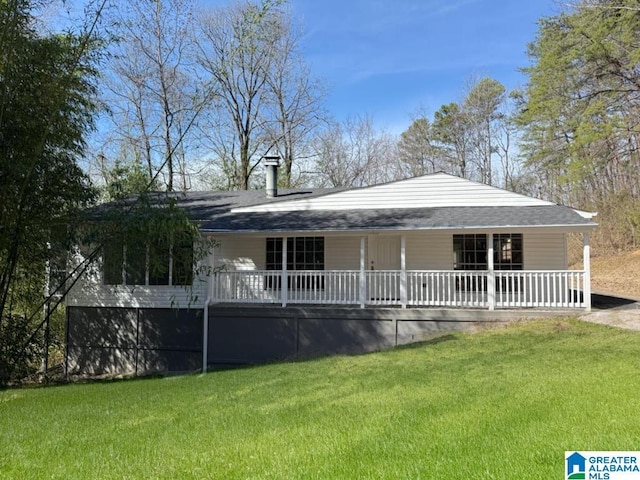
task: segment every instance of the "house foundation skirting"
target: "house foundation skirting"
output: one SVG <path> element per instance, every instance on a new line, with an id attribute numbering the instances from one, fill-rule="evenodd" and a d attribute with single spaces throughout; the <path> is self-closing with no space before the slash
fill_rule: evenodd
<path id="1" fill-rule="evenodd" d="M 146 375 L 162 372 L 186 372 L 200 370 L 202 362 L 202 309 L 169 309 L 90 307 L 71 307 L 67 308 L 67 343 L 65 363 L 67 375 Z"/>
<path id="2" fill-rule="evenodd" d="M 202 367 L 204 354 L 207 358 L 207 365 L 212 368 L 311 358 L 339 354 L 359 354 L 427 340 L 451 332 L 471 330 L 482 324 L 569 314 L 569 311 L 513 310 L 490 311 L 479 309 L 395 308 L 384 307 L 360 308 L 356 306 L 280 306 L 225 304 L 210 304 L 207 322 L 203 322 L 203 310 L 95 307 L 68 307 L 66 366 L 68 375 L 146 375 L 157 373 L 199 371 Z M 203 350 L 203 337 L 206 332 L 207 348 Z"/>
<path id="3" fill-rule="evenodd" d="M 338 354 L 353 354 L 364 353 L 427 340 L 441 334 L 477 328 L 478 324 L 510 321 L 517 319 L 562 315 L 564 312 L 535 310 L 497 311 L 478 310 L 377 308 L 299 306 L 282 307 L 237 305 L 210 305 L 208 323 L 208 365 L 212 367 L 230 365 L 254 364 L 282 360 L 303 359 Z"/>

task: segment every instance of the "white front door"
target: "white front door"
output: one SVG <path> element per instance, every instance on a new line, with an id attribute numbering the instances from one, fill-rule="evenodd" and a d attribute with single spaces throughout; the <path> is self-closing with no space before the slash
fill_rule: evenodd
<path id="1" fill-rule="evenodd" d="M 401 266 L 401 245 L 400 236 L 369 236 L 369 263 L 368 268 L 371 270 L 400 270 Z"/>
<path id="2" fill-rule="evenodd" d="M 399 272 L 401 268 L 401 240 L 399 235 L 394 236 L 369 236 L 368 270 L 381 273 L 374 273 L 370 276 L 369 287 L 370 299 L 380 301 L 399 300 Z M 393 273 L 382 273 L 385 271 L 393 271 Z"/>

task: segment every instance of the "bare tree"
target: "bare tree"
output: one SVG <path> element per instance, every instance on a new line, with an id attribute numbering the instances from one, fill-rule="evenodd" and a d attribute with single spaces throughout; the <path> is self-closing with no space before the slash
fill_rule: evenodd
<path id="1" fill-rule="evenodd" d="M 307 151 L 312 132 L 317 128 L 326 115 L 321 105 L 327 91 L 321 80 L 313 77 L 299 50 L 300 30 L 293 22 L 285 17 L 281 21 L 282 34 L 277 45 L 277 51 L 267 78 L 267 83 L 270 95 L 268 105 L 272 122 L 266 122 L 268 138 L 283 161 L 283 175 L 280 180 L 284 187 L 290 187 L 297 183 L 300 178 L 300 173 L 294 179 L 293 174 L 294 163 L 301 164 L 309 155 Z"/>
<path id="2" fill-rule="evenodd" d="M 181 190 L 190 187 L 187 158 L 196 145 L 193 126 L 208 96 L 205 90 L 197 82 L 193 60 L 194 56 L 192 37 L 193 15 L 190 2 L 186 0 L 141 0 L 122 4 L 115 14 L 114 25 L 118 41 L 112 53 L 107 85 L 109 98 L 104 100 L 110 107 L 114 130 L 111 143 L 104 147 L 113 157 L 146 169 L 149 179 L 161 174 L 168 191 L 174 190 L 176 179 Z"/>
<path id="3" fill-rule="evenodd" d="M 315 137 L 314 148 L 317 158 L 319 184 L 323 186 L 338 187 L 356 187 L 377 184 L 403 177 L 402 170 L 397 163 L 396 144 L 398 140 L 386 131 L 376 129 L 370 116 L 363 117 L 352 117 L 341 123 L 335 122 L 331 123 L 329 127 Z"/>
<path id="4" fill-rule="evenodd" d="M 222 159 L 227 169 L 231 161 L 233 167 L 232 188 L 248 189 L 251 174 L 257 165 L 261 156 L 268 148 L 265 106 L 268 101 L 268 80 L 276 56 L 277 46 L 285 30 L 282 24 L 283 17 L 277 9 L 278 5 L 266 0 L 261 5 L 245 2 L 214 10 L 203 16 L 200 23 L 200 37 L 198 41 L 198 63 L 210 78 L 210 82 L 219 93 L 216 104 L 217 110 L 216 115 L 221 121 L 217 126 L 225 129 L 220 142 L 216 142 L 216 150 L 224 148 L 226 156 Z M 229 149 L 225 144 L 230 140 L 238 147 Z"/>
<path id="5" fill-rule="evenodd" d="M 312 75 L 301 54 L 299 45 L 301 32 L 280 0 L 263 0 L 259 2 L 246 0 L 210 11 L 201 17 L 198 62 L 211 85 L 219 92 L 209 111 L 209 124 L 205 127 L 215 156 L 212 160 L 216 165 L 218 185 L 225 183 L 231 188 L 246 189 L 250 187 L 253 173 L 261 158 L 266 152 L 278 153 L 284 162 L 281 182 L 284 187 L 299 183 L 301 170 L 294 175 L 294 165 L 300 166 L 310 156 L 308 147 L 313 130 L 318 127 L 324 115 L 322 107 L 325 89 L 321 81 Z"/>

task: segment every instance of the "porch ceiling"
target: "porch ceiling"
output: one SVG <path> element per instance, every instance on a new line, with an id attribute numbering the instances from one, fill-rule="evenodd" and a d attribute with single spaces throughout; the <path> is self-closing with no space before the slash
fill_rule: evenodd
<path id="1" fill-rule="evenodd" d="M 271 232 L 340 231 L 403 230 L 472 229 L 492 229 L 530 227 L 550 227 L 572 229 L 589 229 L 595 227 L 595 223 L 578 214 L 575 210 L 562 206 L 543 206 L 444 207 L 436 208 L 394 209 L 362 209 L 346 211 L 331 211 L 327 210 L 225 214 L 202 223 L 200 229 L 204 232 L 267 233 Z"/>

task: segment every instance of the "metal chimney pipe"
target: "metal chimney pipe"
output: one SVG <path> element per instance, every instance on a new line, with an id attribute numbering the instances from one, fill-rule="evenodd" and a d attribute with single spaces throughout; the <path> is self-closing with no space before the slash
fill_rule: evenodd
<path id="1" fill-rule="evenodd" d="M 269 199 L 277 196 L 278 172 L 280 157 L 278 156 L 263 156 L 263 162 L 266 168 L 266 195 Z"/>

